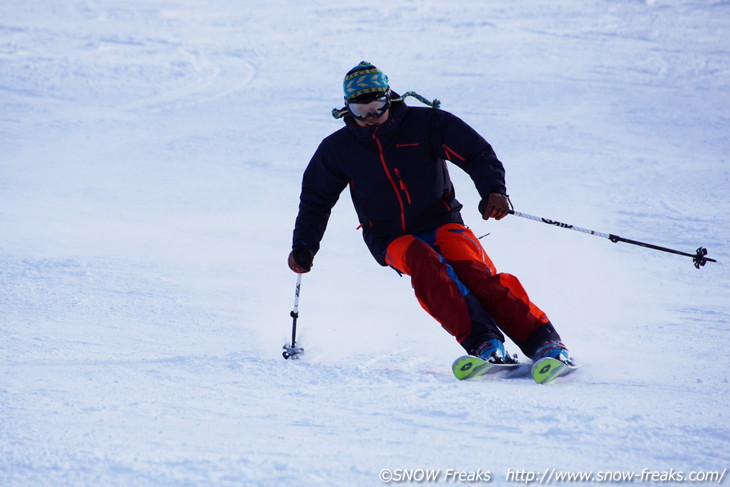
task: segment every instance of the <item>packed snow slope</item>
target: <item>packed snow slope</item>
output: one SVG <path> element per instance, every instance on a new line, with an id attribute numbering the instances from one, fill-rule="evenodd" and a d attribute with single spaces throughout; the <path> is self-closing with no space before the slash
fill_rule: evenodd
<path id="1" fill-rule="evenodd" d="M 356 2 L 352 1 L 110 0 L 3 0 L 0 9 L 0 486 L 377 486 L 383 469 L 430 469 L 451 470 L 489 475 L 494 486 L 520 482 L 514 472 L 721 472 L 730 465 L 728 354 L 730 343 L 730 162 L 730 3 L 726 0 L 540 0 Z M 540 387 L 526 380 L 460 383 L 449 372 L 460 347 L 418 306 L 407 279 L 375 264 L 362 242 L 347 194 L 336 207 L 312 272 L 303 278 L 299 323 L 305 355 L 300 362 L 284 361 L 279 353 L 290 333 L 295 277 L 286 266 L 302 171 L 322 138 L 342 126 L 329 112 L 340 105 L 343 73 L 363 59 L 385 70 L 396 92 L 414 90 L 464 119 L 488 139 L 507 168 L 509 192 L 517 210 L 688 252 L 705 245 L 716 262 L 697 270 L 688 258 L 609 241 L 513 217 L 484 223 L 476 212 L 478 197 L 469 179 L 454 166 L 452 173 L 466 217 L 500 270 L 518 275 L 533 299 L 552 319 L 583 369 L 558 383 Z M 632 484 L 656 484 L 645 474 Z"/>

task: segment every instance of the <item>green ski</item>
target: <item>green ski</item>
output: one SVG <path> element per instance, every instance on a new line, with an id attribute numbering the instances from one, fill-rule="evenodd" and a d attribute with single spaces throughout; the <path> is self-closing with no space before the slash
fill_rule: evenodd
<path id="1" fill-rule="evenodd" d="M 536 383 L 541 384 L 546 384 L 551 382 L 560 377 L 571 373 L 577 369 L 576 366 L 567 364 L 557 359 L 549 357 L 545 357 L 534 362 L 531 366 L 531 374 Z"/>
<path id="2" fill-rule="evenodd" d="M 516 363 L 504 364 L 497 364 L 485 361 L 477 357 L 468 355 L 464 355 L 456 359 L 452 365 L 452 370 L 456 378 L 460 380 L 471 380 L 486 376 L 503 376 L 511 377 L 516 376 L 525 371 L 529 364 Z"/>
<path id="3" fill-rule="evenodd" d="M 577 366 L 569 365 L 557 359 L 548 357 L 540 359 L 533 363 L 522 363 L 500 364 L 491 363 L 474 356 L 465 355 L 456 359 L 452 365 L 452 370 L 455 377 L 460 380 L 472 380 L 489 377 L 496 378 L 507 378 L 532 377 L 537 384 L 547 384 L 562 376 L 569 374 L 576 370 Z"/>

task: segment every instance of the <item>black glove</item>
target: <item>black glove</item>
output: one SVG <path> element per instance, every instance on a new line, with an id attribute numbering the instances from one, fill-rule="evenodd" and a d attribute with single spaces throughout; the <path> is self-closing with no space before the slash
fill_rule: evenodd
<path id="1" fill-rule="evenodd" d="M 288 257 L 288 264 L 291 270 L 297 273 L 306 273 L 310 271 L 313 264 L 314 255 L 311 251 L 303 247 L 295 247 L 290 253 Z"/>
<path id="2" fill-rule="evenodd" d="M 479 210 L 482 215 L 483 219 L 488 220 L 490 217 L 499 220 L 503 218 L 508 214 L 509 214 L 511 203 L 508 196 L 497 193 L 491 193 L 486 200 L 482 200 L 479 205 Z"/>

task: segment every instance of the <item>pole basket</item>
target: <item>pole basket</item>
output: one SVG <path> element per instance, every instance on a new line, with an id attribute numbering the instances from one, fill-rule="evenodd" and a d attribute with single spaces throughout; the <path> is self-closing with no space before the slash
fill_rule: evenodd
<path id="1" fill-rule="evenodd" d="M 283 346 L 284 351 L 282 352 L 282 356 L 286 359 L 299 360 L 300 356 L 304 351 L 303 347 L 299 347 L 296 343 L 292 344 L 287 344 Z"/>
<path id="2" fill-rule="evenodd" d="M 704 266 L 708 261 L 715 262 L 715 260 L 707 258 L 706 256 L 708 252 L 706 248 L 700 247 L 696 251 L 695 255 L 693 257 L 694 266 L 698 269 L 702 266 Z"/>

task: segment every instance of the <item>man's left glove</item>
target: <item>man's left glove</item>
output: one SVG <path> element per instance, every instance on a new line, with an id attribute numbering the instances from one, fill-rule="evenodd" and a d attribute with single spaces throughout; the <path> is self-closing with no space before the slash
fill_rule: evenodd
<path id="1" fill-rule="evenodd" d="M 486 200 L 482 200 L 479 205 L 479 209 L 483 219 L 487 220 L 490 218 L 495 218 L 496 220 L 500 220 L 509 214 L 510 206 L 511 204 L 508 196 L 497 193 L 491 193 Z"/>
<path id="2" fill-rule="evenodd" d="M 311 251 L 303 247 L 295 247 L 290 253 L 288 257 L 288 264 L 291 270 L 297 273 L 306 273 L 310 271 L 313 264 L 314 255 Z"/>

